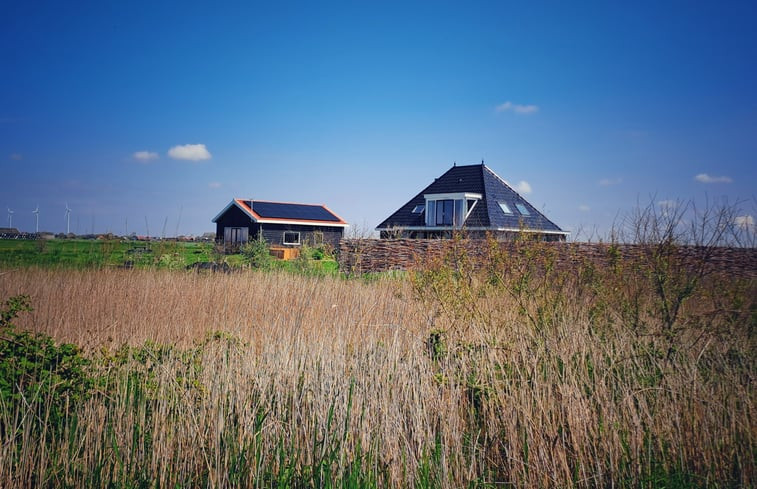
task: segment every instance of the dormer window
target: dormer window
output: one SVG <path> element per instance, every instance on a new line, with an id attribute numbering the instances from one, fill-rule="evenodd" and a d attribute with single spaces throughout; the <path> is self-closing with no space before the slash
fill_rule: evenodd
<path id="1" fill-rule="evenodd" d="M 465 193 L 450 193 L 448 194 L 430 194 L 424 195 L 426 202 L 426 226 L 431 227 L 462 227 L 476 204 L 481 198 L 481 194 Z"/>

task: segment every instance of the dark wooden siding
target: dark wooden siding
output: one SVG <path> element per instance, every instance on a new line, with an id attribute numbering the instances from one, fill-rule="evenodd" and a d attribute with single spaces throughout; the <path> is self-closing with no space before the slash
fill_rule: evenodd
<path id="1" fill-rule="evenodd" d="M 217 223 L 216 238 L 217 241 L 223 241 L 224 237 L 224 228 L 229 227 L 250 227 L 250 236 L 252 239 L 252 228 L 253 224 L 251 218 L 235 205 L 233 205 L 215 222 Z"/>
<path id="2" fill-rule="evenodd" d="M 300 232 L 300 243 L 305 243 L 309 245 L 316 244 L 321 240 L 337 249 L 340 240 L 343 236 L 343 228 L 318 226 L 296 225 L 272 224 L 261 224 L 263 237 L 269 244 L 283 246 L 285 232 Z M 254 236 L 257 236 L 258 231 L 256 228 Z M 253 236 L 252 229 L 249 235 Z"/>
<path id="3" fill-rule="evenodd" d="M 289 231 L 300 232 L 300 243 L 313 244 L 321 240 L 337 249 L 345 229 L 339 227 L 279 224 L 258 224 L 253 222 L 247 214 L 235 206 L 231 206 L 217 221 L 216 239 L 219 243 L 224 241 L 224 229 L 228 227 L 247 227 L 249 231 L 249 239 L 257 239 L 262 226 L 263 238 L 271 245 L 283 246 L 284 233 Z"/>

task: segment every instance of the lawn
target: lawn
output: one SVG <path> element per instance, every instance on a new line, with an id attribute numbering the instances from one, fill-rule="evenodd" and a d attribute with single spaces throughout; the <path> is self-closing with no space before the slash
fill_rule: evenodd
<path id="1" fill-rule="evenodd" d="M 197 262 L 214 261 L 214 254 L 212 244 L 204 243 L 159 241 L 151 242 L 144 242 L 113 239 L 109 240 L 0 240 L 0 267 L 27 267 L 32 266 L 74 268 L 123 267 L 152 268 L 182 268 Z"/>

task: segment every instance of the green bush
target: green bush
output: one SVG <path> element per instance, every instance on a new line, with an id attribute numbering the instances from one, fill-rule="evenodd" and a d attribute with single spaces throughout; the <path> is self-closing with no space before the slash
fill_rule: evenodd
<path id="1" fill-rule="evenodd" d="M 53 428 L 64 413 L 67 400 L 76 400 L 85 395 L 91 386 L 91 380 L 86 371 L 89 362 L 83 355 L 78 346 L 65 343 L 57 345 L 49 335 L 17 330 L 12 321 L 19 313 L 32 310 L 30 299 L 26 294 L 7 299 L 0 312 L 0 397 L 6 406 L 19 404 L 32 405 L 40 401 L 48 403 Z"/>
<path id="2" fill-rule="evenodd" d="M 241 252 L 252 267 L 260 269 L 265 269 L 270 267 L 274 257 L 271 256 L 268 243 L 261 237 L 261 238 L 249 241 L 241 247 Z"/>

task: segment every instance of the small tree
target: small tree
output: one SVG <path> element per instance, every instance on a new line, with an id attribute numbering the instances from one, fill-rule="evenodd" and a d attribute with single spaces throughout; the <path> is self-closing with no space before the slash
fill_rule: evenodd
<path id="1" fill-rule="evenodd" d="M 240 250 L 253 268 L 264 269 L 269 268 L 273 260 L 273 259 L 270 253 L 269 246 L 262 236 L 258 236 L 258 239 L 251 240 L 243 245 Z"/>

